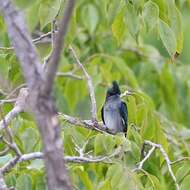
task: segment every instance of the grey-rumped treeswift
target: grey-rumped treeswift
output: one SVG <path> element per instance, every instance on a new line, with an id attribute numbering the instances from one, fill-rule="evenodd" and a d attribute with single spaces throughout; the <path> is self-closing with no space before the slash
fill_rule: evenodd
<path id="1" fill-rule="evenodd" d="M 101 111 L 102 120 L 107 129 L 114 133 L 114 134 L 120 132 L 124 132 L 126 137 L 128 122 L 128 113 L 127 106 L 125 102 L 121 101 L 120 96 L 121 93 L 120 90 L 118 83 L 115 81 L 112 82 L 112 87 L 111 87 L 107 90 L 106 99 Z"/>

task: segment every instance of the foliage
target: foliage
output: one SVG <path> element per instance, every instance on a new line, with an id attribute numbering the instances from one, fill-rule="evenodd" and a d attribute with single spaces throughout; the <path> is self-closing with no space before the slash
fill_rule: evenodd
<path id="1" fill-rule="evenodd" d="M 76 49 L 81 61 L 92 78 L 95 89 L 99 120 L 101 107 L 105 99 L 105 90 L 112 80 L 117 80 L 121 86 L 122 92 L 129 90 L 133 92 L 131 96 L 124 97 L 129 109 L 129 126 L 127 140 L 121 135 L 112 136 L 107 134 L 102 134 L 73 126 L 61 121 L 65 155 L 76 156 L 75 142 L 81 147 L 88 141 L 85 151 L 91 151 L 93 156 L 103 156 L 111 154 L 115 148 L 121 145 L 123 150 L 117 158 L 112 159 L 113 164 L 101 163 L 77 164 L 67 164 L 75 189 L 92 189 L 105 190 L 110 189 L 129 190 L 134 189 L 145 190 L 176 189 L 174 184 L 161 154 L 157 150 L 145 164 L 142 172 L 132 172 L 132 170 L 140 160 L 141 148 L 144 140 L 150 140 L 163 146 L 171 160 L 176 160 L 181 157 L 190 157 L 189 145 L 190 137 L 190 103 L 189 99 L 190 93 L 189 77 L 190 73 L 187 57 L 188 53 L 183 54 L 183 42 L 186 53 L 187 46 L 183 35 L 183 24 L 186 18 L 190 18 L 189 11 L 189 1 L 159 0 L 131 0 L 127 1 L 121 0 L 78 0 L 75 9 L 67 36 L 65 49 L 62 53 L 59 71 L 64 72 L 74 71 L 78 76 L 84 75 L 76 65 L 68 50 L 70 44 Z M 86 119 L 90 118 L 90 105 L 87 85 L 85 80 L 77 80 L 67 77 L 56 77 L 53 95 L 56 101 L 57 107 L 60 112 Z M 15 0 L 16 5 L 23 10 L 32 37 L 36 38 L 39 34 L 51 31 L 51 23 L 62 15 L 64 4 L 64 0 Z M 45 181 L 43 164 L 39 159 L 20 164 L 6 175 L 6 181 L 9 186 L 15 186 L 18 190 L 31 189 L 45 190 Z M 26 114 L 21 114 L 11 123 L 11 127 L 14 132 L 14 139 L 23 153 L 27 153 L 41 150 L 41 143 L 37 128 L 32 118 Z M 20 67 L 13 51 L 5 48 L 0 48 L 0 83 L 1 99 L 5 98 L 4 92 L 8 92 L 24 82 Z M 188 161 L 171 165 L 182 190 L 189 190 L 190 166 Z M 42 62 L 49 55 L 51 48 L 50 40 L 36 44 L 37 50 Z M 11 46 L 3 19 L 0 17 L 0 46 L 5 47 Z M 0 165 L 11 159 L 13 152 L 5 156 L 0 156 Z M 3 110 L 6 115 L 12 108 L 13 104 L 3 104 Z M 4 144 L 0 143 L 0 149 L 4 150 Z M 190 31 L 189 26 L 185 26 L 185 31 Z M 180 58 L 176 57 L 181 54 Z"/>

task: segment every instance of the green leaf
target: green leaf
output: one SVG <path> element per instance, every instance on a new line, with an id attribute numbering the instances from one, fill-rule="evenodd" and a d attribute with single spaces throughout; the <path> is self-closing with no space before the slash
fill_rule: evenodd
<path id="1" fill-rule="evenodd" d="M 176 52 L 177 45 L 176 42 L 175 34 L 174 33 L 167 23 L 166 23 L 160 19 L 159 24 L 159 31 L 160 37 L 162 41 L 163 44 L 171 57 L 173 57 Z"/>
<path id="2" fill-rule="evenodd" d="M 38 14 L 39 12 L 39 3 L 37 0 L 37 3 L 33 4 L 30 8 L 26 10 L 26 20 L 28 24 L 29 28 L 30 31 L 32 32 L 35 28 L 39 22 Z"/>
<path id="3" fill-rule="evenodd" d="M 111 190 L 111 187 L 110 180 L 108 179 L 104 181 L 100 183 L 99 182 L 98 190 Z"/>
<path id="4" fill-rule="evenodd" d="M 36 144 L 37 143 L 39 143 L 39 137 L 37 132 L 36 129 L 30 127 L 25 129 L 23 134 L 22 135 L 22 141 L 24 145 L 25 153 L 29 153 L 33 151 L 34 151 Z"/>
<path id="5" fill-rule="evenodd" d="M 60 8 L 61 0 L 41 0 L 39 8 L 39 12 L 40 24 L 41 29 L 43 29 L 47 24 L 52 22 L 55 18 L 57 15 Z"/>
<path id="6" fill-rule="evenodd" d="M 128 85 L 134 88 L 138 88 L 138 83 L 135 76 L 133 71 L 122 58 L 116 56 L 112 56 L 111 59 L 114 63 L 114 64 L 118 69 L 120 73 L 121 73 L 125 80 L 127 80 Z"/>
<path id="7" fill-rule="evenodd" d="M 36 160 L 32 160 L 30 165 L 26 167 L 29 169 L 33 169 L 40 170 L 44 167 L 44 163 L 43 160 L 37 159 Z"/>
<path id="8" fill-rule="evenodd" d="M 122 9 L 115 18 L 112 24 L 112 31 L 113 35 L 116 39 L 118 43 L 119 45 L 123 39 L 125 32 L 125 28 L 126 28 L 124 20 L 125 9 Z"/>
<path id="9" fill-rule="evenodd" d="M 30 176 L 26 174 L 22 174 L 17 178 L 16 185 L 16 189 L 21 190 L 32 190 L 32 180 Z"/>
<path id="10" fill-rule="evenodd" d="M 127 0 L 127 6 L 126 17 L 126 21 L 127 27 L 131 35 L 136 39 L 137 39 L 137 37 L 140 27 L 139 16 L 138 18 L 137 9 L 136 11 L 134 5 L 130 3 Z"/>
<path id="11" fill-rule="evenodd" d="M 159 9 L 156 3 L 155 3 L 150 0 L 149 1 L 145 3 L 143 13 L 143 17 L 147 27 L 148 31 L 149 31 L 153 30 L 158 23 L 159 15 Z"/>
<path id="12" fill-rule="evenodd" d="M 168 23 L 168 14 L 167 3 L 166 5 L 167 1 L 163 0 L 151 0 L 158 5 L 159 9 L 159 17 L 164 21 L 167 23 Z"/>
<path id="13" fill-rule="evenodd" d="M 82 18 L 81 18 L 84 25 L 91 35 L 96 29 L 99 21 L 99 14 L 97 9 L 95 5 L 91 4 L 87 4 L 83 7 L 82 12 Z"/>
<path id="14" fill-rule="evenodd" d="M 112 189 L 117 189 L 118 183 L 123 174 L 123 170 L 121 165 L 117 164 L 114 165 L 111 166 L 111 168 L 110 166 L 106 175 L 109 179 L 110 178 L 111 185 Z"/>
<path id="15" fill-rule="evenodd" d="M 5 80 L 6 79 L 8 78 L 9 66 L 8 68 L 9 61 L 7 57 L 7 54 L 2 53 L 1 55 L 0 53 L 0 61 L 1 67 L 0 72 L 1 78 L 2 76 Z"/>
<path id="16" fill-rule="evenodd" d="M 156 176 L 149 174 L 148 177 L 151 182 L 152 185 L 155 190 L 162 190 L 162 188 L 158 179 Z"/>
<path id="17" fill-rule="evenodd" d="M 92 181 L 91 181 L 87 172 L 79 170 L 76 171 L 80 177 L 81 180 L 85 187 L 85 189 L 92 190 L 93 190 L 93 186 Z"/>
<path id="18" fill-rule="evenodd" d="M 186 177 L 185 178 L 182 182 L 180 186 L 180 190 L 189 190 L 190 184 L 190 175 L 189 175 Z M 189 166 L 188 165 L 188 167 L 189 167 Z"/>
<path id="19" fill-rule="evenodd" d="M 68 79 L 66 84 L 64 90 L 65 99 L 67 100 L 70 110 L 73 111 L 76 105 L 79 98 L 78 93 L 78 86 L 76 81 L 71 79 Z"/>
<path id="20" fill-rule="evenodd" d="M 13 1 L 17 3 L 15 4 L 21 8 L 26 8 L 32 5 L 37 1 L 35 0 L 28 0 L 30 1 L 26 0 L 15 0 Z"/>
<path id="21" fill-rule="evenodd" d="M 177 7 L 176 8 L 175 1 L 173 0 L 169 0 L 168 2 L 167 0 L 168 8 L 168 12 L 170 23 L 171 29 L 174 31 L 177 42 L 177 50 L 176 50 L 179 55 L 182 51 L 183 47 L 183 33 L 182 20 L 182 16 L 180 12 Z"/>
<path id="22" fill-rule="evenodd" d="M 176 174 L 176 178 L 178 183 L 182 181 L 186 176 L 190 174 L 190 168 L 188 163 L 184 163 L 177 171 Z"/>
<path id="23" fill-rule="evenodd" d="M 6 154 L 8 155 L 0 156 L 0 166 L 2 166 L 6 164 L 12 157 L 12 155 L 10 154 Z"/>
<path id="24" fill-rule="evenodd" d="M 107 152 L 107 154 L 111 152 L 112 152 L 112 151 L 114 147 L 116 142 L 114 137 L 113 139 L 113 137 L 109 135 L 105 135 L 99 134 L 100 135 L 96 135 L 94 143 L 94 151 L 96 155 L 105 154 L 103 153 Z"/>

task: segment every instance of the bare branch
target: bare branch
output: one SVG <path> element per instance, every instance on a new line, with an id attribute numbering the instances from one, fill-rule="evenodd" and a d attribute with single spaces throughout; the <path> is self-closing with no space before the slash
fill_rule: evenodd
<path id="1" fill-rule="evenodd" d="M 72 78 L 78 80 L 83 80 L 83 77 L 82 77 L 71 72 L 61 73 L 63 72 L 57 72 L 56 75 L 58 77 L 67 77 Z"/>
<path id="2" fill-rule="evenodd" d="M 176 190 L 180 190 L 179 185 L 177 182 L 176 178 L 171 167 L 172 163 L 169 158 L 166 152 L 162 146 L 161 144 L 157 144 L 150 141 L 145 141 L 144 143 L 145 145 L 149 145 L 153 147 L 151 149 L 148 153 L 146 157 L 145 155 L 145 158 L 137 165 L 139 165 L 138 168 L 137 168 L 132 171 L 137 171 L 142 169 L 144 162 L 149 158 L 156 148 L 159 149 L 163 157 L 166 162 L 170 175 L 175 184 L 176 188 Z"/>
<path id="3" fill-rule="evenodd" d="M 17 102 L 16 100 L 15 107 L 2 119 L 4 120 L 0 121 L 0 130 L 4 128 L 9 125 L 9 124 L 18 114 L 24 110 L 27 97 L 28 97 L 28 90 L 26 88 L 22 88 L 19 93 L 18 97 L 17 98 Z"/>
<path id="4" fill-rule="evenodd" d="M 170 165 L 174 165 L 181 162 L 186 161 L 190 161 L 190 157 L 184 157 L 177 159 L 177 160 L 170 163 Z"/>
<path id="5" fill-rule="evenodd" d="M 99 162 L 110 163 L 110 159 L 120 154 L 121 152 L 121 147 L 117 147 L 119 148 L 115 149 L 113 153 L 109 155 L 103 156 L 94 157 L 92 156 L 87 156 L 89 157 L 82 155 L 84 156 L 65 156 L 64 159 L 65 162 L 76 163 L 97 163 Z M 4 173 L 8 172 L 13 168 L 19 163 L 36 159 L 44 159 L 44 156 L 42 152 L 34 152 L 32 153 L 24 154 L 22 155 L 18 158 L 15 157 L 12 159 L 6 164 L 2 167 L 1 172 Z"/>
<path id="6" fill-rule="evenodd" d="M 72 54 L 76 61 L 76 62 L 83 72 L 87 81 L 89 91 L 91 102 L 91 106 L 92 108 L 91 109 L 92 119 L 95 123 L 97 120 L 97 114 L 96 101 L 95 97 L 94 88 L 92 81 L 92 79 L 89 74 L 88 74 L 86 70 L 80 61 L 76 53 L 72 47 L 73 46 L 69 46 L 69 48 Z"/>
<path id="7" fill-rule="evenodd" d="M 104 125 L 101 124 L 103 123 L 99 123 L 93 124 L 95 123 L 91 120 L 82 120 L 78 118 L 70 116 L 65 114 L 59 113 L 59 117 L 60 115 L 63 119 L 65 121 L 73 125 L 75 125 L 75 127 L 81 127 L 86 128 L 92 130 L 98 131 L 98 132 L 111 134 L 113 135 L 114 133 L 107 128 L 106 129 Z"/>
<path id="8" fill-rule="evenodd" d="M 45 77 L 42 66 L 40 63 L 33 44 L 23 19 L 23 15 L 15 9 L 10 0 L 4 1 L 5 0 L 0 0 L 0 8 L 4 15 L 5 21 L 7 25 L 8 32 L 10 37 L 17 56 L 21 64 L 27 83 L 29 90 L 29 104 L 37 122 L 42 137 L 44 156 L 47 177 L 48 189 L 63 189 L 70 190 L 71 188 L 70 180 L 67 174 L 67 171 L 64 164 L 63 155 L 63 147 L 62 140 L 60 134 L 59 122 L 56 115 L 56 111 L 51 97 L 50 95 L 60 55 L 62 44 L 62 39 L 65 35 L 67 27 L 75 1 L 73 0 L 68 1 L 68 5 L 64 12 L 64 17 L 61 22 L 60 30 L 56 38 L 56 43 L 50 63 L 47 72 L 47 79 Z M 11 166 L 11 161 L 8 166 Z"/>
<path id="9" fill-rule="evenodd" d="M 5 125 L 6 122 L 6 125 L 10 125 L 9 124 L 21 111 L 22 113 L 22 108 L 19 106 L 15 106 L 5 117 L 5 123 L 2 121 L 4 120 L 0 121 L 0 130 L 6 127 Z"/>
<path id="10" fill-rule="evenodd" d="M 16 98 L 11 98 L 13 99 L 6 99 L 0 100 L 0 105 L 2 105 L 6 103 L 12 103 L 16 101 Z"/>
<path id="11" fill-rule="evenodd" d="M 19 92 L 21 88 L 26 88 L 26 84 L 24 83 L 20 85 L 15 88 L 9 93 L 7 94 L 6 99 L 8 99 L 12 97 L 15 97 L 15 93 L 16 95 L 18 90 Z"/>
<path id="12" fill-rule="evenodd" d="M 138 167 L 133 170 L 133 171 L 140 170 L 141 170 L 146 160 L 148 160 L 148 159 L 152 154 L 154 151 L 156 147 L 154 145 L 149 151 L 145 157 L 144 156 L 143 160 L 138 163 Z"/>
<path id="13" fill-rule="evenodd" d="M 52 24 L 51 25 L 51 37 L 50 35 L 51 39 L 51 44 L 52 48 L 50 52 L 47 57 L 44 58 L 44 61 L 43 66 L 44 70 L 45 70 L 50 59 L 52 55 L 54 49 L 55 39 L 56 28 L 55 23 L 56 25 L 56 20 L 53 20 Z"/>
<path id="14" fill-rule="evenodd" d="M 50 59 L 47 69 L 46 78 L 46 82 L 44 88 L 44 93 L 46 94 L 50 94 L 52 88 L 54 77 L 55 77 L 58 65 L 62 48 L 64 44 L 64 38 L 66 34 L 69 22 L 72 12 L 72 11 L 74 7 L 75 0 L 71 0 L 69 1 L 68 1 L 66 9 L 65 9 L 63 18 L 60 23 L 59 26 L 59 30 L 55 38 L 55 42 L 53 51 L 51 56 Z"/>
<path id="15" fill-rule="evenodd" d="M 44 40 L 43 39 L 48 37 L 51 38 L 52 32 L 51 30 L 50 32 L 48 32 L 44 34 L 43 34 L 40 36 L 32 40 L 33 43 L 36 44 L 40 43 Z M 14 47 L 0 47 L 0 50 L 5 51 L 10 51 L 14 50 Z M 54 31 L 54 33 L 57 33 L 57 31 Z"/>

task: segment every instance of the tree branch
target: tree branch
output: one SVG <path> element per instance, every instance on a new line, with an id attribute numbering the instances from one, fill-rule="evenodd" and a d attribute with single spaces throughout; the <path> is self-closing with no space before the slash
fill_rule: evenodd
<path id="1" fill-rule="evenodd" d="M 184 157 L 177 159 L 177 160 L 170 163 L 170 165 L 174 165 L 181 162 L 186 161 L 190 161 L 190 157 Z"/>
<path id="2" fill-rule="evenodd" d="M 58 77 L 67 77 L 72 78 L 78 80 L 83 80 L 83 77 L 82 77 L 71 72 L 67 72 L 63 73 L 61 72 L 57 72 L 56 75 Z"/>
<path id="3" fill-rule="evenodd" d="M 147 141 L 147 139 L 144 143 L 145 145 L 149 145 L 153 147 L 151 149 L 142 161 L 138 164 L 138 168 L 136 168 L 132 171 L 135 171 L 133 172 L 141 170 L 143 166 L 143 165 L 145 162 L 152 154 L 156 148 L 159 149 L 163 157 L 166 162 L 166 164 L 168 168 L 170 175 L 172 179 L 173 180 L 176 187 L 176 190 L 180 190 L 179 185 L 177 182 L 176 178 L 171 167 L 172 163 L 169 158 L 166 152 L 162 146 L 161 144 L 157 144 L 150 141 Z"/>
<path id="4" fill-rule="evenodd" d="M 72 0 L 68 1 L 66 9 L 65 9 L 63 18 L 60 23 L 59 26 L 59 30 L 56 36 L 55 37 L 55 41 L 54 48 L 47 67 L 46 80 L 46 82 L 44 88 L 44 92 L 45 94 L 49 94 L 51 92 L 54 78 L 55 77 L 59 61 L 62 48 L 64 44 L 64 38 L 66 34 L 69 22 L 74 6 L 75 0 Z"/>
<path id="5" fill-rule="evenodd" d="M 64 12 L 64 16 L 61 22 L 61 26 L 56 38 L 55 46 L 52 57 L 47 72 L 46 79 L 45 77 L 42 66 L 40 63 L 33 44 L 23 19 L 23 15 L 15 9 L 10 0 L 4 1 L 5 0 L 0 0 L 0 8 L 4 15 L 5 20 L 7 25 L 8 32 L 17 56 L 21 64 L 26 81 L 29 88 L 29 105 L 34 115 L 38 125 L 42 139 L 45 164 L 47 176 L 48 189 L 54 190 L 55 189 L 61 189 L 70 190 L 71 186 L 64 163 L 63 156 L 63 147 L 62 140 L 60 136 L 60 130 L 55 108 L 52 99 L 50 95 L 59 59 L 62 46 L 62 38 L 65 36 L 67 27 L 75 1 L 73 0 L 68 1 L 68 5 Z"/>
<path id="6" fill-rule="evenodd" d="M 94 88 L 92 81 L 92 79 L 85 69 L 81 62 L 80 61 L 76 53 L 72 47 L 73 46 L 69 46 L 69 48 L 72 54 L 76 61 L 76 62 L 83 72 L 87 81 L 89 91 L 91 102 L 91 109 L 92 119 L 95 123 L 97 120 L 97 114 L 96 101 L 95 97 Z"/>
<path id="7" fill-rule="evenodd" d="M 121 153 L 121 149 L 119 146 L 118 148 L 114 150 L 112 154 L 104 156 L 92 157 L 94 156 L 65 156 L 64 159 L 65 162 L 74 163 L 96 163 L 101 162 L 110 163 L 110 161 L 109 160 L 114 157 L 120 154 Z M 27 161 L 30 161 L 36 159 L 44 159 L 44 154 L 41 152 L 34 152 L 32 153 L 24 154 L 19 157 L 20 158 L 15 157 L 5 164 L 1 170 L 1 171 L 3 174 L 10 171 L 13 168 L 19 163 Z M 108 160 L 109 162 L 107 162 Z"/>
<path id="8" fill-rule="evenodd" d="M 5 183 L 2 173 L 0 171 L 0 190 L 8 190 L 8 189 Z"/>
<path id="9" fill-rule="evenodd" d="M 21 112 L 24 111 L 25 107 L 26 100 L 28 96 L 28 90 L 26 88 L 22 88 L 19 93 L 18 98 L 17 96 L 16 102 L 14 108 L 3 118 L 4 119 L 0 121 L 0 130 L 4 128 L 6 128 L 6 126 L 8 126 L 11 121 Z"/>
<path id="10" fill-rule="evenodd" d="M 74 117 L 61 113 L 59 113 L 59 117 L 60 115 L 62 119 L 63 117 L 63 120 L 73 125 L 75 125 L 75 127 L 82 127 L 88 129 L 98 131 L 96 132 L 107 133 L 113 135 L 115 134 L 107 128 L 103 127 L 105 126 L 101 124 L 103 123 L 96 123 L 96 124 L 91 120 L 82 120 L 78 118 Z"/>

